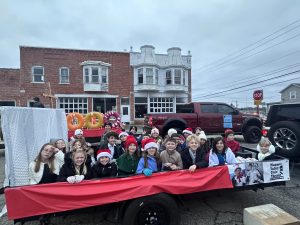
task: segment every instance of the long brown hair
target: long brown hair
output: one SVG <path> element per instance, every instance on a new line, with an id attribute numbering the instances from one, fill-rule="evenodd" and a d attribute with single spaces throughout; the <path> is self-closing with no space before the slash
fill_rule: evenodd
<path id="1" fill-rule="evenodd" d="M 142 156 L 144 160 L 144 168 L 148 168 L 148 153 L 146 149 L 144 152 L 143 150 Z M 157 148 L 154 156 L 154 157 L 156 161 L 157 165 L 157 167 L 160 159 L 160 154 L 159 156 L 158 151 Z"/>
<path id="2" fill-rule="evenodd" d="M 81 150 L 76 150 L 78 151 L 73 151 L 71 157 L 74 165 L 75 171 L 76 174 L 74 175 L 81 175 L 81 174 L 80 170 L 82 168 L 82 174 L 85 175 L 86 175 L 87 171 L 86 162 L 87 157 L 87 153 L 85 151 Z M 79 153 L 82 153 L 83 154 L 85 158 L 83 163 L 80 167 L 80 169 L 79 169 L 77 169 L 76 165 L 75 167 L 74 159 L 75 155 Z"/>
<path id="3" fill-rule="evenodd" d="M 47 145 L 54 147 L 51 143 L 47 143 L 43 145 L 40 150 L 38 155 L 35 159 L 34 161 L 37 163 L 35 163 L 34 172 L 38 173 L 37 172 L 40 170 L 40 166 L 42 161 L 41 153 Z M 48 162 L 50 169 L 50 171 L 53 172 L 54 170 L 54 158 L 55 154 L 53 151 L 53 155 L 49 158 L 49 164 Z"/>

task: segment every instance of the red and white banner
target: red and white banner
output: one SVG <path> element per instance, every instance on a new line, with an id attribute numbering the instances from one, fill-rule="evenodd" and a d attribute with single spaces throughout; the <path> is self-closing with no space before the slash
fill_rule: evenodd
<path id="1" fill-rule="evenodd" d="M 76 184 L 70 184 L 66 182 L 38 185 L 15 187 L 6 189 L 5 194 L 9 220 L 50 213 L 59 212 L 112 203 L 155 194 L 163 192 L 173 194 L 185 194 L 205 191 L 219 189 L 233 188 L 229 173 L 227 166 L 198 169 L 195 173 L 191 173 L 187 170 L 183 170 L 171 172 L 164 172 L 156 173 L 149 177 L 142 175 L 124 178 L 116 178 L 97 180 L 86 181 Z"/>

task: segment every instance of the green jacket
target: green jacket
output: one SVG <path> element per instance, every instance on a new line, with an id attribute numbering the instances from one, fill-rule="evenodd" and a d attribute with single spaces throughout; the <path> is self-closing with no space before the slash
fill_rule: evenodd
<path id="1" fill-rule="evenodd" d="M 135 155 L 131 156 L 127 153 L 123 153 L 116 161 L 117 161 L 118 171 L 118 175 L 128 175 L 135 174 L 136 172 L 137 166 L 140 158 Z"/>

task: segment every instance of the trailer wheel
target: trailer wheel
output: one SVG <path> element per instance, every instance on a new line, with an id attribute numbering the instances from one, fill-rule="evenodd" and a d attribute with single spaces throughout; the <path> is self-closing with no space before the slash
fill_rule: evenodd
<path id="1" fill-rule="evenodd" d="M 153 195 L 136 199 L 129 203 L 123 217 L 122 225 L 127 225 L 148 225 L 152 224 L 157 225 L 179 225 L 179 218 L 178 207 L 176 201 L 170 196 L 164 193 Z"/>

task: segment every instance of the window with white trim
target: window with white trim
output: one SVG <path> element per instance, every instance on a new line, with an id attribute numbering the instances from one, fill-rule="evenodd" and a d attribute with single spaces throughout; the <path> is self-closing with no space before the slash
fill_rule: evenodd
<path id="1" fill-rule="evenodd" d="M 66 113 L 75 112 L 84 113 L 82 114 L 87 114 L 88 108 L 88 103 L 87 98 L 67 97 L 59 97 L 58 100 L 58 107 L 64 109 Z"/>
<path id="2" fill-rule="evenodd" d="M 69 68 L 67 67 L 61 67 L 59 71 L 59 75 L 60 79 L 59 83 L 62 84 L 68 84 L 69 82 Z"/>
<path id="3" fill-rule="evenodd" d="M 139 68 L 141 69 L 138 69 L 138 84 L 143 84 L 143 68 Z"/>
<path id="4" fill-rule="evenodd" d="M 181 84 L 181 69 L 175 69 L 174 72 L 175 72 L 174 77 L 174 83 L 177 84 Z"/>
<path id="5" fill-rule="evenodd" d="M 150 100 L 150 113 L 165 113 L 174 112 L 174 99 L 172 98 L 164 97 L 166 98 L 156 97 L 151 97 Z"/>
<path id="6" fill-rule="evenodd" d="M 166 85 L 171 85 L 172 83 L 172 71 L 171 70 L 167 70 L 166 73 Z"/>
<path id="7" fill-rule="evenodd" d="M 290 99 L 296 99 L 296 91 L 290 91 Z"/>
<path id="8" fill-rule="evenodd" d="M 185 69 L 183 72 L 183 85 L 186 85 L 186 79 L 187 71 Z"/>
<path id="9" fill-rule="evenodd" d="M 146 84 L 153 84 L 154 83 L 153 80 L 153 69 L 151 68 L 146 68 Z"/>
<path id="10" fill-rule="evenodd" d="M 44 67 L 42 66 L 33 66 L 32 69 L 32 82 L 44 83 Z"/>
<path id="11" fill-rule="evenodd" d="M 158 84 L 158 69 L 155 69 L 155 83 Z"/>
<path id="12" fill-rule="evenodd" d="M 98 84 L 102 83 L 103 84 L 107 84 L 108 82 L 108 68 L 105 66 L 92 66 L 88 65 L 90 66 L 85 66 L 83 67 L 84 83 L 89 84 L 87 83 L 94 84 Z"/>

